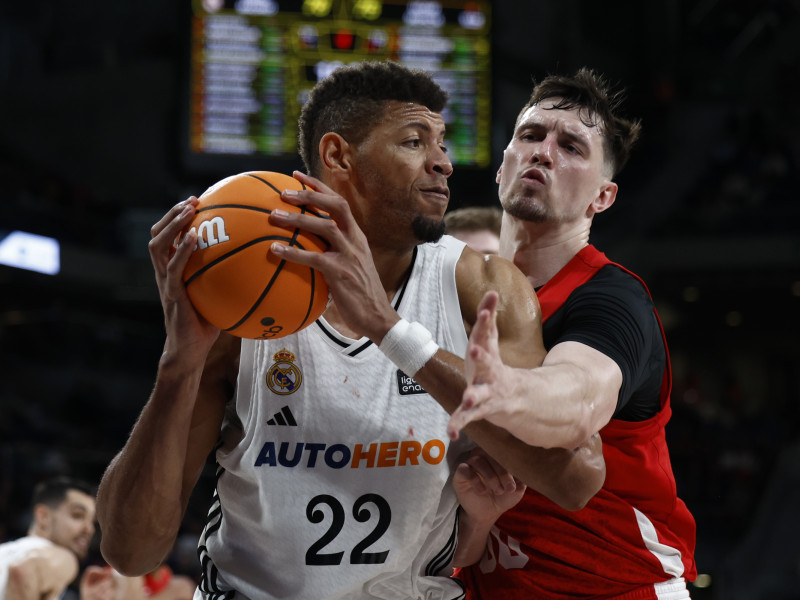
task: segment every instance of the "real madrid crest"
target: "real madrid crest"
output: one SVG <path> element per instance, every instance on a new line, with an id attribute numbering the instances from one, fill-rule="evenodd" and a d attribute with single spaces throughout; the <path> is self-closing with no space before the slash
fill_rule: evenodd
<path id="1" fill-rule="evenodd" d="M 298 390 L 302 382 L 302 374 L 300 370 L 294 363 L 296 356 L 290 351 L 284 348 L 273 355 L 274 364 L 269 369 L 266 375 L 266 383 L 269 389 L 276 394 L 283 395 L 287 395 L 293 393 Z"/>

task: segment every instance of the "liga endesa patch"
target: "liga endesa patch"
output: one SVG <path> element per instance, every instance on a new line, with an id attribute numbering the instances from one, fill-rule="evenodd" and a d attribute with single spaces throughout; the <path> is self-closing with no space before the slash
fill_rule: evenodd
<path id="1" fill-rule="evenodd" d="M 403 395 L 426 394 L 426 392 L 413 378 L 408 376 L 400 370 L 396 371 L 398 387 L 398 394 Z"/>
<path id="2" fill-rule="evenodd" d="M 444 459 L 446 450 L 445 442 L 439 439 L 432 439 L 425 442 L 410 440 L 373 443 L 367 445 L 355 444 L 351 447 L 344 444 L 331 444 L 303 442 L 282 442 L 278 444 L 269 441 L 264 444 L 254 464 L 257 467 L 315 468 L 326 467 L 334 469 L 351 468 L 370 468 L 407 467 L 425 465 L 437 465 Z"/>

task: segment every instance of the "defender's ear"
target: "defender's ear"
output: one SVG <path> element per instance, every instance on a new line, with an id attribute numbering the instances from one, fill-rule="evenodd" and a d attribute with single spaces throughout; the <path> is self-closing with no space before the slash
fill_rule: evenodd
<path id="1" fill-rule="evenodd" d="M 618 189 L 618 185 L 611 181 L 607 181 L 602 185 L 598 195 L 591 204 L 590 209 L 596 214 L 604 211 L 611 207 L 615 201 Z"/>

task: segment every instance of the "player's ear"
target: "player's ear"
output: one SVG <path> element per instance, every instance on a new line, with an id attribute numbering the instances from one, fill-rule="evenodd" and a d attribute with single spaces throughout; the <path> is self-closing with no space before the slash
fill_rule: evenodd
<path id="1" fill-rule="evenodd" d="M 501 179 L 502 173 L 502 164 L 501 164 L 497 172 L 496 177 L 496 183 L 498 183 L 499 184 Z"/>
<path id="2" fill-rule="evenodd" d="M 590 207 L 593 213 L 599 213 L 605 211 L 613 205 L 618 191 L 618 185 L 612 181 L 605 181 L 601 186 L 598 194 Z"/>
<path id="3" fill-rule="evenodd" d="M 319 153 L 323 169 L 329 171 L 335 176 L 343 175 L 349 172 L 352 167 L 352 146 L 340 135 L 333 132 L 327 132 L 321 139 L 319 145 Z"/>
<path id="4" fill-rule="evenodd" d="M 33 517 L 36 530 L 41 533 L 46 531 L 49 529 L 49 525 L 51 518 L 51 508 L 44 504 L 36 504 L 33 509 Z"/>

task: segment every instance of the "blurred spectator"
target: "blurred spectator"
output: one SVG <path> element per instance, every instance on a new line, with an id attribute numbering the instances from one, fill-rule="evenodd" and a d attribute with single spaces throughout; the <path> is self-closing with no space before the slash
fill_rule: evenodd
<path id="1" fill-rule="evenodd" d="M 487 254 L 499 254 L 500 229 L 502 218 L 502 210 L 497 207 L 467 207 L 453 210 L 445 214 L 446 233 L 463 241 L 474 250 Z"/>

